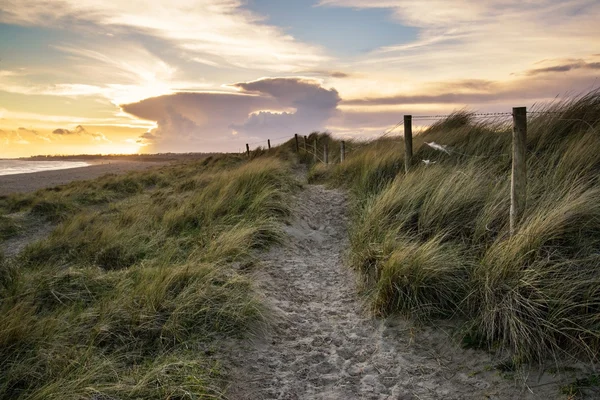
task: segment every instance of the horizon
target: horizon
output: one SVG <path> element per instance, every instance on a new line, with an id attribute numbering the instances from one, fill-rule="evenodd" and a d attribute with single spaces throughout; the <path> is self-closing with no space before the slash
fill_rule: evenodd
<path id="1" fill-rule="evenodd" d="M 32 0 L 6 0 L 0 7 L 0 158 L 17 158 L 37 155 L 136 154 L 238 152 L 247 144 L 323 130 L 346 139 L 370 139 L 401 120 L 403 114 L 444 114 L 463 108 L 480 112 L 504 112 L 515 106 L 529 106 L 549 103 L 597 88 L 600 75 L 600 25 L 600 3 L 592 0 L 503 0 L 479 1 L 304 0 L 291 3 L 272 0 L 182 0 L 138 2 L 83 0 L 57 0 L 51 3 Z"/>

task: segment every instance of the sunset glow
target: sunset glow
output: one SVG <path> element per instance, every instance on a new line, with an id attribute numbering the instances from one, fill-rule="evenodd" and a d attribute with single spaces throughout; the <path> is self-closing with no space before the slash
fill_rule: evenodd
<path id="1" fill-rule="evenodd" d="M 337 135 L 371 136 L 400 121 L 403 114 L 445 113 L 464 107 L 480 111 L 507 111 L 513 106 L 527 106 L 586 91 L 600 85 L 600 2 L 592 0 L 397 1 L 393 0 L 304 0 L 289 2 L 274 0 L 171 0 L 167 1 L 67 0 L 4 0 L 0 6 L 0 158 L 43 154 L 236 151 L 246 143 L 316 130 L 328 130 Z"/>

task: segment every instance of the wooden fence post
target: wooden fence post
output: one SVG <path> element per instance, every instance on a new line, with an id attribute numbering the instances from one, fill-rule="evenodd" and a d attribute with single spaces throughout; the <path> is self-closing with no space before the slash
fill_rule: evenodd
<path id="1" fill-rule="evenodd" d="M 341 141 L 340 152 L 341 150 L 340 157 L 340 163 L 343 163 L 345 159 L 345 141 Z"/>
<path id="2" fill-rule="evenodd" d="M 247 156 L 250 157 L 250 153 L 249 144 L 246 144 L 246 148 Z"/>
<path id="3" fill-rule="evenodd" d="M 412 146 L 412 115 L 404 115 L 404 131 L 405 153 L 405 172 L 408 173 L 412 162 L 413 151 Z"/>
<path id="4" fill-rule="evenodd" d="M 328 144 L 326 141 L 324 144 L 324 163 L 327 164 L 328 164 Z"/>
<path id="5" fill-rule="evenodd" d="M 316 137 L 313 141 L 313 161 L 316 165 L 318 159 L 317 154 L 317 140 Z"/>
<path id="6" fill-rule="evenodd" d="M 296 153 L 299 153 L 299 143 L 298 134 L 295 134 L 295 141 L 296 149 Z"/>
<path id="7" fill-rule="evenodd" d="M 271 143 L 269 138 L 268 140 L 268 148 L 270 151 L 271 147 Z"/>
<path id="8" fill-rule="evenodd" d="M 523 215 L 526 205 L 527 181 L 526 158 L 527 122 L 527 112 L 526 107 L 513 107 L 512 163 L 511 186 L 510 226 L 510 235 L 512 236 L 516 233 L 517 227 Z"/>
<path id="9" fill-rule="evenodd" d="M 307 136 L 303 136 L 304 141 L 303 142 L 304 151 L 306 154 L 307 150 Z"/>

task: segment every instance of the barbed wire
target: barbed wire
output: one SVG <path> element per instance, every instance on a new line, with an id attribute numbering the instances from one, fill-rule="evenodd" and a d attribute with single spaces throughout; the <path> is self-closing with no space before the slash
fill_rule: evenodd
<path id="1" fill-rule="evenodd" d="M 394 126 L 391 128 L 390 128 L 383 132 L 380 138 L 385 137 L 391 133 L 393 131 L 400 126 L 404 124 L 404 121 L 400 121 L 402 122 L 399 122 Z"/>
<path id="2" fill-rule="evenodd" d="M 413 115 L 412 118 L 414 120 L 436 120 L 453 116 L 459 115 L 461 114 L 442 114 L 438 115 Z M 512 116 L 512 113 L 508 112 L 495 112 L 493 113 L 466 113 L 465 115 L 469 117 L 489 117 L 508 116 Z"/>
<path id="3" fill-rule="evenodd" d="M 488 113 L 467 113 L 466 116 L 480 119 L 512 117 L 513 112 L 492 112 Z M 440 119 L 455 116 L 460 114 L 453 113 L 451 114 L 425 115 L 413 115 L 412 119 L 418 121 L 439 121 Z M 356 142 L 352 141 L 347 144 L 346 153 L 354 152 L 369 145 L 370 141 L 360 142 Z M 482 158 L 508 157 L 508 154 L 501 154 L 493 156 L 488 156 L 474 155 L 460 152 L 451 148 L 447 148 L 449 152 L 467 157 Z M 398 128 L 404 124 L 404 121 L 401 121 L 391 127 L 383 131 L 380 135 L 375 137 L 375 139 L 381 139 L 387 137 Z M 587 124 L 591 129 L 595 129 L 594 124 L 600 123 L 600 120 L 588 121 L 582 119 L 570 118 L 560 118 L 559 120 L 564 121 L 581 122 Z M 305 139 L 305 151 L 315 156 L 319 161 L 324 162 L 318 155 L 318 149 L 314 150 L 314 145 L 310 144 Z M 564 115 L 565 111 L 527 111 L 527 114 L 536 115 L 542 115 L 546 114 L 555 115 Z M 294 138 L 287 135 L 277 138 L 271 139 L 271 144 L 276 141 L 283 139 L 290 140 Z M 266 140 L 264 140 L 248 143 L 248 146 L 253 146 L 257 144 L 264 144 Z M 404 143 L 402 140 L 394 140 L 394 142 Z M 309 147 L 313 149 L 309 151 Z"/>
<path id="4" fill-rule="evenodd" d="M 564 114 L 564 111 L 527 111 L 527 114 Z"/>
<path id="5" fill-rule="evenodd" d="M 267 141 L 270 140 L 271 142 L 271 143 L 277 140 L 286 139 L 290 140 L 290 136 L 288 135 L 280 137 L 271 139 L 264 139 L 262 140 L 249 143 L 248 142 L 248 146 L 252 146 L 258 144 L 263 143 L 267 144 Z"/>

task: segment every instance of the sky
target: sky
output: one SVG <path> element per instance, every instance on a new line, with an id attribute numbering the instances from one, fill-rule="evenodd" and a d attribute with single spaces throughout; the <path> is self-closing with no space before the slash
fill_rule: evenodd
<path id="1" fill-rule="evenodd" d="M 268 138 L 275 144 L 297 133 L 304 135 L 317 130 L 348 138 L 372 138 L 401 120 L 404 114 L 421 115 L 444 114 L 460 108 L 481 112 L 504 112 L 516 106 L 530 107 L 583 93 L 600 86 L 600 1 L 592 0 L 151 0 L 3 0 L 0 4 L 0 157 L 18 157 L 42 154 L 83 154 L 191 152 L 238 152 L 248 143 L 264 146 Z"/>

